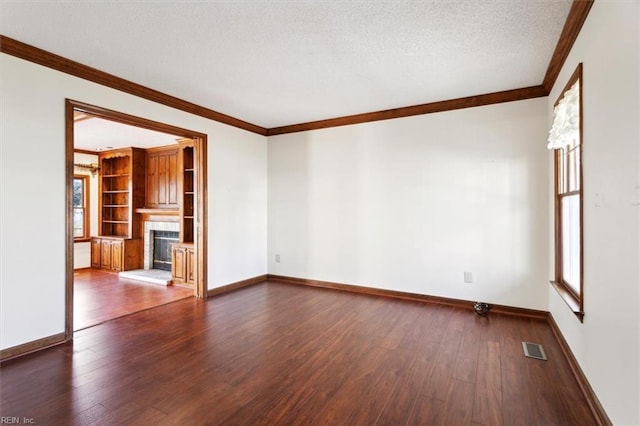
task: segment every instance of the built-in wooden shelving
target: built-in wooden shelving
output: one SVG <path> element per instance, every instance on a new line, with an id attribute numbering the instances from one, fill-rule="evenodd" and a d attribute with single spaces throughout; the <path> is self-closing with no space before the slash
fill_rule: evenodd
<path id="1" fill-rule="evenodd" d="M 134 213 L 136 208 L 143 207 L 145 194 L 145 151 L 137 148 L 116 149 L 99 153 L 100 174 L 99 179 L 99 235 L 92 238 L 92 266 L 117 271 L 141 267 L 141 228 L 140 215 Z"/>
<path id="2" fill-rule="evenodd" d="M 179 139 L 179 168 L 180 174 L 179 185 L 179 196 L 181 197 L 180 210 L 181 235 L 180 242 L 185 243 L 193 243 L 194 239 L 194 216 L 195 194 L 194 190 L 195 186 L 194 149 L 194 144 L 192 139 Z"/>

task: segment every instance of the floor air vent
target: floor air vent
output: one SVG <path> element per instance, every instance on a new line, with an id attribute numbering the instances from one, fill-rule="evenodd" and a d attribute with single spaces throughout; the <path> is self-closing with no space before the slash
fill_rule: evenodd
<path id="1" fill-rule="evenodd" d="M 528 357 L 537 359 L 542 360 L 547 360 L 544 350 L 542 345 L 536 343 L 522 342 L 523 347 L 525 356 Z"/>

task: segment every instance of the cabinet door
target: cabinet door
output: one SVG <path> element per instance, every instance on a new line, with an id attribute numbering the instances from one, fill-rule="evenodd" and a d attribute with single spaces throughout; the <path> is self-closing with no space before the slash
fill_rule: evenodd
<path id="1" fill-rule="evenodd" d="M 146 190 L 146 207 L 158 208 L 177 207 L 179 203 L 178 194 L 178 149 L 171 149 L 147 153 Z"/>
<path id="2" fill-rule="evenodd" d="M 122 241 L 111 241 L 111 269 L 115 271 L 123 271 L 123 266 L 124 242 Z"/>
<path id="3" fill-rule="evenodd" d="M 111 244 L 111 240 L 101 240 L 101 267 L 105 269 L 111 269 L 112 257 Z"/>
<path id="4" fill-rule="evenodd" d="M 158 195 L 157 202 L 158 206 L 166 207 L 178 206 L 177 175 L 177 150 L 172 151 L 162 152 L 158 153 L 157 176 L 157 191 Z"/>
<path id="5" fill-rule="evenodd" d="M 147 159 L 147 185 L 146 190 L 147 196 L 146 205 L 149 207 L 158 207 L 158 156 L 156 152 L 155 154 L 149 153 Z"/>
<path id="6" fill-rule="evenodd" d="M 177 281 L 182 282 L 186 282 L 186 264 L 185 266 L 186 258 L 186 249 L 182 247 L 174 247 L 172 250 L 172 278 Z"/>
<path id="7" fill-rule="evenodd" d="M 100 252 L 102 257 L 100 260 L 100 265 L 105 269 L 111 269 L 111 240 L 102 240 L 100 244 L 101 248 Z"/>
<path id="8" fill-rule="evenodd" d="M 185 254 L 185 263 L 186 269 L 185 274 L 187 283 L 192 284 L 194 283 L 194 273 L 193 275 L 194 269 L 194 249 L 186 249 Z"/>
<path id="9" fill-rule="evenodd" d="M 179 202 L 178 197 L 178 153 L 179 152 L 175 151 L 167 155 L 167 188 L 166 186 L 167 194 L 167 204 L 173 206 L 178 206 Z"/>
<path id="10" fill-rule="evenodd" d="M 91 266 L 94 268 L 101 268 L 101 240 L 97 238 L 92 238 L 91 243 Z"/>

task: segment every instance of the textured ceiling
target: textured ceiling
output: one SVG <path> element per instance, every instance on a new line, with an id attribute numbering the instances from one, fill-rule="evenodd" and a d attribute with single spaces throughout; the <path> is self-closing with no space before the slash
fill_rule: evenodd
<path id="1" fill-rule="evenodd" d="M 74 122 L 74 148 L 95 151 L 101 151 L 115 148 L 130 147 L 147 148 L 174 144 L 181 137 L 149 130 L 95 117 Z"/>
<path id="2" fill-rule="evenodd" d="M 541 84 L 571 5 L 571 0 L 385 1 L 134 1 L 22 1 L 16 2 L 0 0 L 0 32 L 4 35 L 165 93 L 267 128 L 537 85 Z"/>

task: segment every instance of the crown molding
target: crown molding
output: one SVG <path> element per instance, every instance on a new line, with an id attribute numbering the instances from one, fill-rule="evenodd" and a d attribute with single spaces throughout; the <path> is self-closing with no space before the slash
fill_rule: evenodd
<path id="1" fill-rule="evenodd" d="M 10 55 L 68 74 L 155 102 L 212 120 L 265 136 L 271 136 L 304 131 L 406 117 L 528 99 L 548 96 L 595 0 L 574 0 L 571 7 L 552 57 L 541 85 L 410 106 L 333 118 L 272 128 L 265 128 L 192 103 L 82 64 L 5 36 L 0 35 L 0 52 Z"/>
<path id="2" fill-rule="evenodd" d="M 542 84 L 548 95 L 550 93 L 567 58 L 578 36 L 592 6 L 594 0 L 574 0 L 570 9 L 568 16 L 549 64 Z"/>
<path id="3" fill-rule="evenodd" d="M 95 155 L 99 155 L 99 151 L 87 150 L 86 149 L 74 148 L 74 153 L 82 154 Z"/>
<path id="4" fill-rule="evenodd" d="M 548 94 L 541 85 L 473 96 L 392 109 L 334 118 L 268 129 L 267 136 L 271 136 L 304 131 L 371 122 L 454 110 L 528 99 L 547 96 Z"/>
<path id="5" fill-rule="evenodd" d="M 0 52 L 26 60 L 46 67 L 139 97 L 190 113 L 228 125 L 266 136 L 266 129 L 239 119 L 192 103 L 158 91 L 74 61 L 5 36 L 0 35 Z"/>

